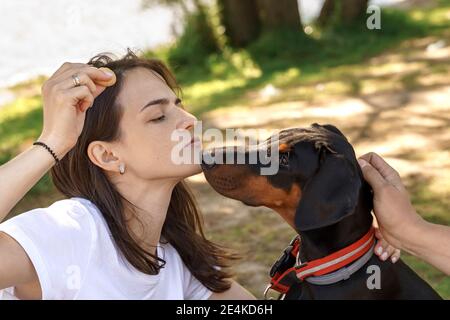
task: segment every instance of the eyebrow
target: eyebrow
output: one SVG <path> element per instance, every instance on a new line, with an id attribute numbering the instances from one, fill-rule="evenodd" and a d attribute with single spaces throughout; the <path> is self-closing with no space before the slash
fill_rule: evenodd
<path id="1" fill-rule="evenodd" d="M 155 105 L 165 105 L 169 104 L 169 99 L 165 98 L 158 98 L 160 99 L 156 99 L 149 102 L 141 108 L 140 112 L 141 112 L 148 107 Z M 177 104 L 182 101 L 178 97 L 175 99 L 175 103 Z"/>
<path id="2" fill-rule="evenodd" d="M 166 98 L 159 98 L 161 99 L 156 99 L 149 102 L 141 108 L 140 112 L 141 112 L 146 108 L 154 105 L 167 104 L 169 103 L 169 100 Z"/>

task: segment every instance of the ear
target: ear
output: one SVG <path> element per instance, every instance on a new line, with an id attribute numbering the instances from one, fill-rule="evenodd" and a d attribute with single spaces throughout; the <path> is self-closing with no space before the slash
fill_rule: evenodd
<path id="1" fill-rule="evenodd" d="M 92 141 L 89 145 L 87 149 L 87 154 L 90 160 L 96 165 L 106 171 L 119 172 L 119 168 L 120 160 L 114 153 L 111 149 L 111 145 L 103 141 Z"/>
<path id="2" fill-rule="evenodd" d="M 345 136 L 338 128 L 333 125 L 330 124 L 320 125 L 316 123 L 315 123 L 311 126 L 319 127 L 323 128 L 336 134 L 343 137 L 347 140 Z"/>
<path id="3" fill-rule="evenodd" d="M 295 218 L 295 224 L 298 232 L 306 231 L 323 227 L 334 224 L 354 213 L 357 203 L 361 186 L 361 181 L 356 166 L 353 164 L 341 154 L 333 153 L 328 153 L 325 148 L 321 148 L 319 152 L 319 166 L 316 172 L 306 182 L 302 190 L 302 196 L 297 208 Z"/>

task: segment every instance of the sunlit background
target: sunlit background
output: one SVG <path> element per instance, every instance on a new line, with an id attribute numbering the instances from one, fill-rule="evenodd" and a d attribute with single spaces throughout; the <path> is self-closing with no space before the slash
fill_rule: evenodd
<path id="1" fill-rule="evenodd" d="M 162 44 L 169 43 L 175 39 L 175 35 L 184 29 L 180 21 L 183 14 L 156 1 L 149 9 L 142 0 L 99 0 L 95 1 L 83 0 L 1 0 L 0 5 L 0 35 L 0 87 L 13 84 L 39 74 L 50 75 L 63 61 L 77 61 L 84 62 L 97 53 L 105 51 L 121 54 L 128 47 L 139 49 L 153 48 Z M 298 1 L 303 23 L 312 22 L 319 14 L 324 0 Z M 369 3 L 386 6 L 401 5 L 405 0 L 373 0 Z M 186 0 L 188 6 L 192 5 Z"/>
<path id="2" fill-rule="evenodd" d="M 87 62 L 90 57 L 105 51 L 121 55 L 128 47 L 147 57 L 157 57 L 169 64 L 179 80 L 188 109 L 204 121 L 204 127 L 278 130 L 285 127 L 306 126 L 314 122 L 334 124 L 343 131 L 355 148 L 357 155 L 372 151 L 380 153 L 400 172 L 418 212 L 430 221 L 450 225 L 450 0 L 342 0 L 359 4 L 359 12 L 354 16 L 323 8 L 330 0 L 306 0 L 248 1 L 267 4 L 242 14 L 229 14 L 244 9 L 235 7 L 232 0 L 96 0 L 1 0 L 0 5 L 0 163 L 4 163 L 29 146 L 39 135 L 42 125 L 41 85 L 64 61 Z M 202 174 L 189 179 L 205 218 L 208 235 L 213 239 L 235 249 L 246 257 L 235 266 L 238 280 L 260 298 L 268 279 L 268 269 L 295 233 L 274 212 L 263 208 L 250 208 L 215 193 L 205 181 Z M 60 197 L 46 175 L 14 209 L 11 216 L 39 206 L 47 206 Z M 404 259 L 445 298 L 450 298 L 450 280 L 437 270 L 404 253 Z M 366 25 L 368 4 L 381 7 L 381 29 L 369 30 Z M 287 5 L 278 18 L 269 16 L 270 8 L 280 3 Z M 291 12 L 299 12 L 298 20 Z"/>

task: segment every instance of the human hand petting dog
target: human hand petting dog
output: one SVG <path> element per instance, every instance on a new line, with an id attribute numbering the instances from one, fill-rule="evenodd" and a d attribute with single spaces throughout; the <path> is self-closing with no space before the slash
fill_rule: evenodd
<path id="1" fill-rule="evenodd" d="M 397 171 L 390 166 L 377 153 L 368 153 L 358 159 L 365 179 L 371 186 L 374 192 L 374 211 L 379 227 L 376 233 L 377 238 L 380 239 L 375 250 L 378 255 L 382 250 L 381 259 L 386 258 L 391 253 L 391 260 L 397 261 L 400 254 L 398 248 L 406 251 L 426 261 L 447 274 L 450 274 L 450 231 L 450 227 L 430 223 L 424 220 L 416 211 L 412 205 L 408 194 Z M 380 252 L 379 246 L 384 247 Z"/>
<path id="2" fill-rule="evenodd" d="M 394 263 L 398 261 L 400 257 L 401 253 L 401 250 L 388 243 L 381 232 L 380 231 L 378 224 L 376 224 L 375 231 L 375 236 L 378 240 L 376 244 L 374 249 L 374 253 L 383 261 L 388 260 L 386 259 L 390 258 L 391 262 Z"/>
<path id="3" fill-rule="evenodd" d="M 380 230 L 380 226 L 378 222 L 376 215 L 374 218 L 375 236 L 378 240 L 376 245 L 374 249 L 374 253 L 383 261 L 387 260 L 389 257 L 393 264 L 399 260 L 401 254 L 401 250 L 397 248 L 392 245 L 383 237 L 383 233 Z M 358 161 L 361 166 L 365 165 L 363 161 L 366 161 L 361 157 Z M 398 186 L 404 189 L 401 181 L 396 181 Z M 374 204 L 374 211 L 375 209 L 375 202 Z M 366 157 L 366 155 L 362 157 Z M 394 239 L 394 243 L 396 243 L 395 241 Z M 364 169 L 363 172 L 364 174 Z"/>
<path id="4" fill-rule="evenodd" d="M 374 153 L 369 153 L 362 156 L 358 161 L 362 169 L 364 177 L 371 186 L 374 191 L 374 212 L 379 224 L 378 235 L 383 236 L 388 243 L 397 248 L 402 248 L 402 237 L 407 233 L 409 228 L 420 222 L 421 218 L 416 212 L 411 204 L 409 196 L 404 186 L 398 173 L 391 167 L 378 155 Z M 398 228 L 401 224 L 405 228 Z"/>

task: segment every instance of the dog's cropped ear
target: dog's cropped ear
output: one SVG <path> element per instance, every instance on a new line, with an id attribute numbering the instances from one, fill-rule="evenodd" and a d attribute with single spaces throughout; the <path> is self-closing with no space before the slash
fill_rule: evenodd
<path id="1" fill-rule="evenodd" d="M 298 232 L 321 228 L 338 222 L 344 218 L 354 213 L 358 200 L 361 183 L 357 167 L 353 164 L 341 154 L 330 153 L 323 148 L 319 152 L 319 165 L 316 171 L 305 183 L 302 189 L 302 196 L 297 208 L 295 218 L 295 225 Z"/>

